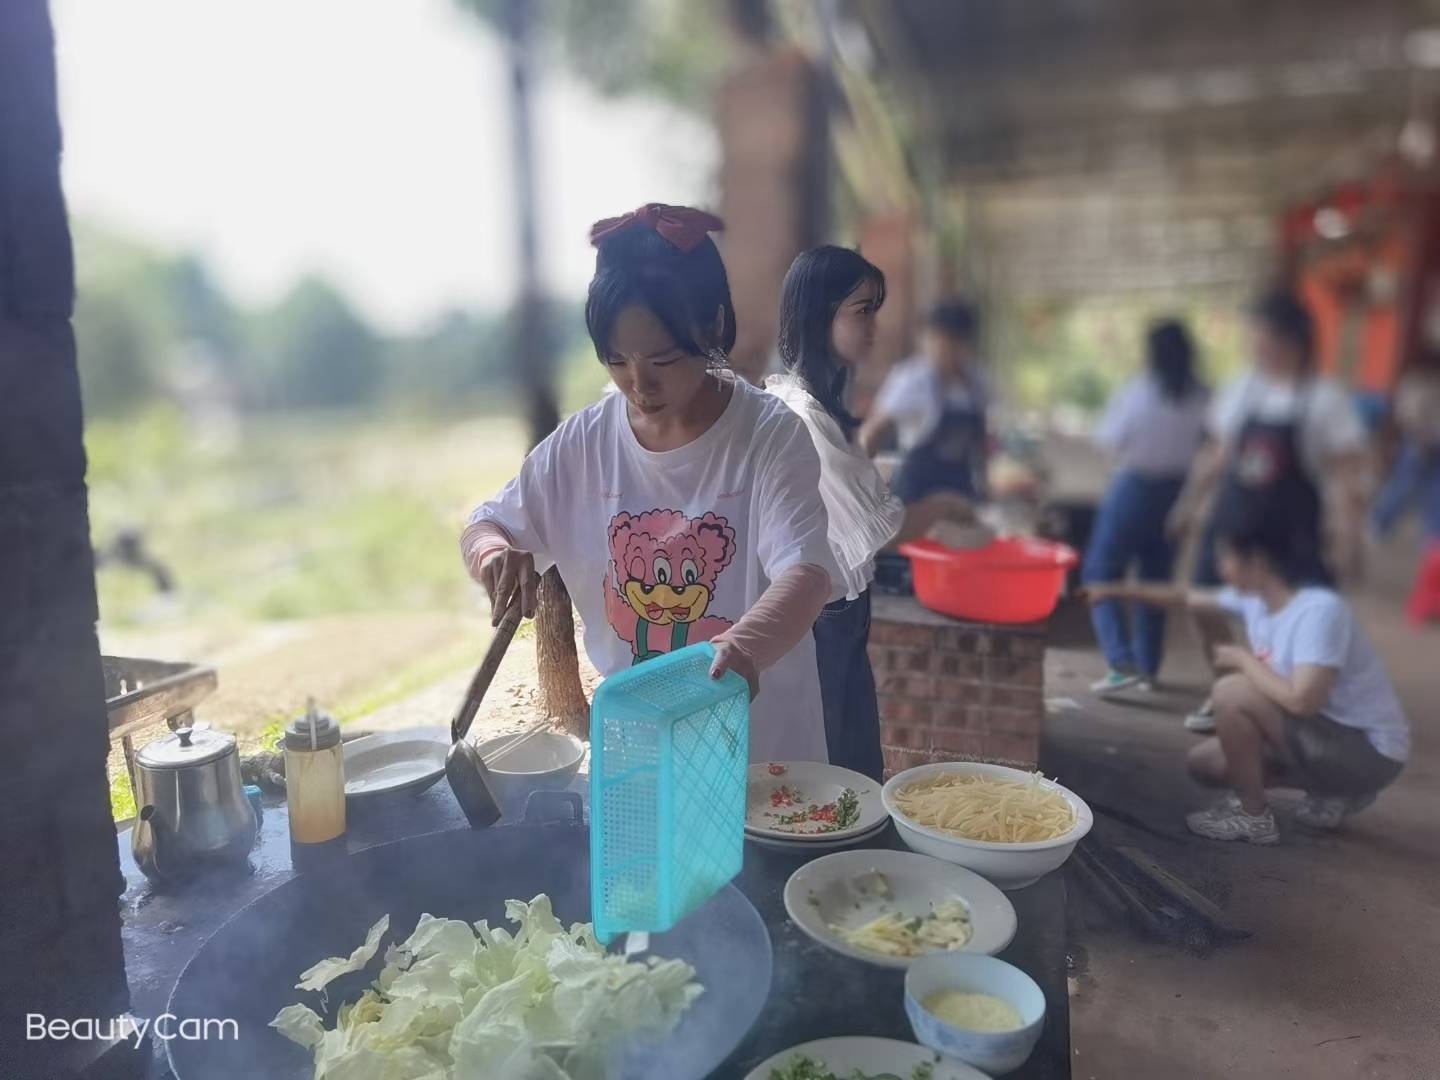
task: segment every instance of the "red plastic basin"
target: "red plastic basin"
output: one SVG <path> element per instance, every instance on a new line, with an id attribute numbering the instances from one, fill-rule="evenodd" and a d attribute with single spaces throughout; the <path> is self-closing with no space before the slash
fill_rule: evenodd
<path id="1" fill-rule="evenodd" d="M 899 550 L 911 559 L 916 597 L 927 608 L 959 619 L 997 623 L 1026 623 L 1048 618 L 1059 601 L 1067 573 L 1079 560 L 1072 547 L 1049 541 L 1022 538 L 997 540 L 982 549 L 956 550 L 928 540 L 903 544 Z"/>

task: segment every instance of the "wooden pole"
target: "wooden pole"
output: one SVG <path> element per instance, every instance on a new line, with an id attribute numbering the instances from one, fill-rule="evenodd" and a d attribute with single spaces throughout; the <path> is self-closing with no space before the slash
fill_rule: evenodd
<path id="1" fill-rule="evenodd" d="M 545 314 L 540 282 L 531 85 L 533 68 L 533 4 L 528 0 L 508 0 L 506 7 L 506 36 L 510 69 L 510 107 L 512 126 L 512 161 L 517 212 L 519 289 L 514 320 L 514 357 L 526 399 L 532 448 L 558 427 L 560 415 L 553 384 L 553 365 L 545 329 Z M 542 714 L 558 722 L 565 731 L 588 738 L 588 704 L 581 684 L 572 603 L 558 571 L 553 568 L 542 577 L 536 621 L 539 704 Z"/>

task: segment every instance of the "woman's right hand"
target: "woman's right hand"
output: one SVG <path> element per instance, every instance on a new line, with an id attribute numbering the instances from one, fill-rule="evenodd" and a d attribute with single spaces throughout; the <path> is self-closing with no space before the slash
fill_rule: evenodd
<path id="1" fill-rule="evenodd" d="M 922 500 L 933 517 L 932 523 L 942 521 L 963 525 L 972 525 L 979 521 L 975 505 L 972 501 L 957 493 L 946 491 L 934 493 Z"/>
<path id="2" fill-rule="evenodd" d="M 1177 543 L 1183 540 L 1190 532 L 1194 524 L 1195 515 L 1191 507 L 1182 498 L 1172 508 L 1166 518 L 1164 528 L 1166 539 Z"/>
<path id="3" fill-rule="evenodd" d="M 538 604 L 539 575 L 535 572 L 533 555 L 511 547 L 503 547 L 487 555 L 481 564 L 479 578 L 489 597 L 492 607 L 492 626 L 497 626 L 512 604 L 518 601 L 523 618 L 534 618 Z"/>

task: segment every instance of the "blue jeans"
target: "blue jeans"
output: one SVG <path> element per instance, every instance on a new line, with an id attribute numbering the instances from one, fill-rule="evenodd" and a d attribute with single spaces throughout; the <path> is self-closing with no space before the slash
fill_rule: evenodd
<path id="1" fill-rule="evenodd" d="M 1374 505 L 1372 515 L 1375 526 L 1382 535 L 1388 535 L 1407 510 L 1418 501 L 1423 517 L 1425 535 L 1428 540 L 1440 540 L 1440 446 L 1420 447 L 1412 440 L 1406 440 Z"/>
<path id="2" fill-rule="evenodd" d="M 827 742 L 830 763 L 861 773 L 877 781 L 883 780 L 883 758 L 881 750 L 879 713 L 875 682 L 867 651 L 871 614 L 871 593 L 867 590 L 853 601 L 839 601 L 826 606 L 814 626 L 814 634 Z"/>
<path id="3" fill-rule="evenodd" d="M 1170 577 L 1176 552 L 1165 534 L 1165 521 L 1182 488 L 1184 477 L 1155 477 L 1123 471 L 1114 478 L 1102 502 L 1086 553 L 1082 574 L 1085 583 L 1117 581 L 1125 577 L 1132 563 L 1138 564 L 1139 578 L 1145 581 L 1167 581 Z M 1122 602 L 1106 601 L 1092 606 L 1092 623 L 1110 669 L 1153 677 L 1160 668 L 1163 655 L 1165 616 L 1163 609 L 1147 605 L 1139 605 L 1132 634 Z"/>

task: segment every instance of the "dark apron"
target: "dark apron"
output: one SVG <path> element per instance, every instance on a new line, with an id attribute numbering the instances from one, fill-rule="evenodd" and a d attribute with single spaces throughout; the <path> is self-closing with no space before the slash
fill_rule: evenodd
<path id="1" fill-rule="evenodd" d="M 1267 421 L 1251 416 L 1246 419 L 1237 437 L 1230 464 L 1224 476 L 1212 520 L 1209 556 L 1213 559 L 1213 534 L 1215 523 L 1238 513 L 1243 518 L 1260 510 L 1288 523 L 1294 571 L 1300 575 L 1300 584 L 1332 584 L 1332 579 L 1322 557 L 1323 502 L 1320 490 L 1308 474 L 1301 455 L 1301 434 L 1307 410 L 1308 390 L 1292 418 L 1282 421 Z"/>
<path id="2" fill-rule="evenodd" d="M 654 624 L 644 619 L 638 621 L 635 645 L 635 655 L 632 666 L 665 654 L 660 651 L 649 648 L 649 631 Z M 677 651 L 687 644 L 691 624 L 682 622 L 672 624 L 670 635 L 670 651 Z"/>
<path id="3" fill-rule="evenodd" d="M 983 472 L 985 463 L 986 415 L 984 406 L 947 404 L 935 429 L 926 439 L 911 450 L 891 480 L 891 491 L 906 504 L 912 504 L 938 491 L 950 491 L 972 499 L 983 492 Z"/>

